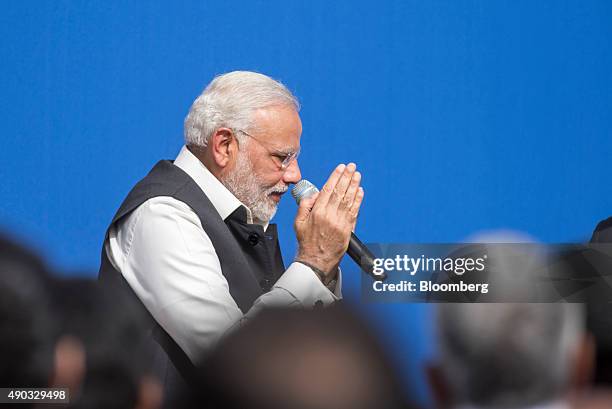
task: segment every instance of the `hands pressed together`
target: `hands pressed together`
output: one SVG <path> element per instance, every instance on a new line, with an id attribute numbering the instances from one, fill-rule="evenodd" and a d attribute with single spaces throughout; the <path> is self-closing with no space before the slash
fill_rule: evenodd
<path id="1" fill-rule="evenodd" d="M 322 280 L 326 284 L 335 278 L 340 261 L 347 249 L 351 233 L 354 230 L 360 206 L 363 200 L 364 192 L 360 186 L 361 174 L 357 171 L 354 162 L 347 165 L 341 164 L 334 170 L 320 192 L 308 198 L 301 200 L 295 220 L 294 225 L 299 246 L 296 261 L 309 265 L 319 270 L 323 276 Z"/>

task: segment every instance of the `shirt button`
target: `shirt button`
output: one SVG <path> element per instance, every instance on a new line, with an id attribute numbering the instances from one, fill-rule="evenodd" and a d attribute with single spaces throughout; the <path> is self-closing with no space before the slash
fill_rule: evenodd
<path id="1" fill-rule="evenodd" d="M 257 245 L 260 239 L 260 238 L 259 234 L 255 233 L 251 233 L 248 237 L 248 243 L 252 246 L 253 246 Z"/>
<path id="2" fill-rule="evenodd" d="M 262 289 L 262 290 L 266 291 L 266 292 L 270 290 L 272 286 L 272 282 L 270 279 L 266 278 L 260 281 L 260 286 Z"/>
<path id="3" fill-rule="evenodd" d="M 323 308 L 324 304 L 322 300 L 317 300 L 314 304 L 314 308 L 319 309 Z"/>

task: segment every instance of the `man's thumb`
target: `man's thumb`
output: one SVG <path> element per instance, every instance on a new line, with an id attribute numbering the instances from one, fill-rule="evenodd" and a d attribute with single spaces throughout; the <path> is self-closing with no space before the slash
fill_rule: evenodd
<path id="1" fill-rule="evenodd" d="M 319 194 L 319 192 L 309 197 L 301 200 L 299 205 L 298 210 L 295 221 L 297 223 L 301 223 L 307 220 Z"/>

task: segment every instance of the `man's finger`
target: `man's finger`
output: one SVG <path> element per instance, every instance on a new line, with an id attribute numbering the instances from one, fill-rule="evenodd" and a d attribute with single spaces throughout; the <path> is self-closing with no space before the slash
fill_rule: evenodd
<path id="1" fill-rule="evenodd" d="M 311 211 L 320 193 L 317 193 L 307 198 L 301 199 L 298 209 L 295 221 L 296 223 L 300 223 L 305 222 L 308 218 Z"/>
<path id="2" fill-rule="evenodd" d="M 359 211 L 359 209 L 363 200 L 364 196 L 364 191 L 362 187 L 359 187 L 354 200 L 349 211 L 349 216 L 351 221 L 355 224 Z"/>
<path id="3" fill-rule="evenodd" d="M 361 176 L 360 172 L 355 172 L 351 180 L 348 188 L 343 198 L 339 207 L 339 210 L 349 210 L 351 207 L 359 190 L 361 180 Z"/>
<path id="4" fill-rule="evenodd" d="M 335 187 L 338 181 L 342 175 L 346 167 L 344 164 L 340 164 L 334 170 L 321 190 L 319 197 L 317 201 L 317 206 L 326 206 Z"/>
<path id="5" fill-rule="evenodd" d="M 342 201 L 345 200 L 345 195 L 347 190 L 350 185 L 353 176 L 357 166 L 353 163 L 349 163 L 346 167 L 340 178 L 337 183 L 330 197 L 329 202 L 332 206 L 340 206 Z"/>

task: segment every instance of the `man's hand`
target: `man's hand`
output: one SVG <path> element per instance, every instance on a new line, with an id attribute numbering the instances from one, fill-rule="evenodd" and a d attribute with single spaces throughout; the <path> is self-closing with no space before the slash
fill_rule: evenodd
<path id="1" fill-rule="evenodd" d="M 347 166 L 342 164 L 337 167 L 319 193 L 309 198 L 301 200 L 294 225 L 299 247 L 296 261 L 301 261 L 321 271 L 324 275 L 323 279 L 324 283 L 334 278 L 340 260 L 348 248 L 351 233 L 354 229 L 360 206 L 363 200 L 364 194 L 363 190 L 360 186 L 361 174 L 357 172 L 355 164 L 351 163 Z"/>

